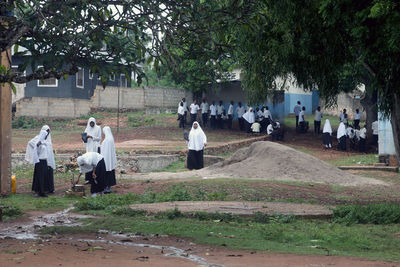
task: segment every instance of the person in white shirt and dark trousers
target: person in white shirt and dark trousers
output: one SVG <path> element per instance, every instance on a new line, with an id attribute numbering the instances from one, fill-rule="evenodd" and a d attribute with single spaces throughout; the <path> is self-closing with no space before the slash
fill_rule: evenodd
<path id="1" fill-rule="evenodd" d="M 222 102 L 220 99 L 219 104 L 217 107 L 217 117 L 218 127 L 221 129 L 223 129 L 223 122 L 222 117 L 224 110 L 225 112 L 225 107 L 223 105 L 223 100 Z"/>
<path id="2" fill-rule="evenodd" d="M 244 129 L 244 121 L 243 116 L 245 113 L 245 109 L 241 102 L 238 102 L 238 108 L 237 106 L 236 111 L 238 118 L 239 127 L 240 131 L 244 131 L 245 127 Z"/>
<path id="3" fill-rule="evenodd" d="M 190 106 L 190 110 L 191 124 L 193 124 L 196 120 L 197 122 L 197 115 L 198 111 L 200 108 L 198 105 L 196 100 L 194 100 L 192 104 Z"/>
<path id="4" fill-rule="evenodd" d="M 320 134 L 321 130 L 320 128 L 321 126 L 321 120 L 323 116 L 323 112 L 322 114 L 320 106 L 318 106 L 316 112 L 315 110 L 314 127 L 314 133 L 319 134 Z"/>
<path id="5" fill-rule="evenodd" d="M 296 129 L 298 128 L 299 120 L 299 115 L 301 111 L 301 102 L 299 101 L 297 101 L 297 105 L 295 105 L 294 110 L 294 111 L 296 118 Z"/>
<path id="6" fill-rule="evenodd" d="M 360 129 L 359 125 L 358 127 L 357 125 L 357 132 L 359 140 L 359 152 L 361 153 L 365 153 L 366 151 L 365 147 L 366 145 L 366 137 L 367 131 L 365 125 Z"/>
<path id="7" fill-rule="evenodd" d="M 229 106 L 227 116 L 228 114 L 228 129 L 232 129 L 233 112 L 233 107 L 234 103 L 235 102 L 231 101 Z"/>
<path id="8" fill-rule="evenodd" d="M 303 106 L 301 112 L 299 114 L 299 118 L 298 120 L 300 128 L 300 133 L 305 133 L 307 132 L 309 127 L 308 123 L 305 119 L 305 110 L 306 110 L 305 106 Z"/>
<path id="9" fill-rule="evenodd" d="M 208 113 L 209 107 L 208 103 L 207 103 L 205 98 L 204 97 L 200 106 L 202 117 L 202 123 L 204 128 L 207 127 L 208 123 Z"/>
<path id="10" fill-rule="evenodd" d="M 216 129 L 216 122 L 217 108 L 215 104 L 215 101 L 212 101 L 212 104 L 210 106 L 210 121 L 211 127 L 212 129 Z"/>
<path id="11" fill-rule="evenodd" d="M 362 116 L 362 112 L 359 112 L 359 109 L 356 109 L 356 113 L 354 115 L 354 127 L 357 128 L 359 126 L 360 120 Z"/>

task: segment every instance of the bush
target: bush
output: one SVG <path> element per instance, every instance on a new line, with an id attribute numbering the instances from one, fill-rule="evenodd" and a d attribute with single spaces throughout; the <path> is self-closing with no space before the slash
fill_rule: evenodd
<path id="1" fill-rule="evenodd" d="M 17 129 L 26 129 L 37 128 L 42 126 L 42 122 L 28 117 L 22 116 L 20 117 L 19 117 L 15 120 L 12 121 L 12 128 Z"/>
<path id="2" fill-rule="evenodd" d="M 4 220 L 6 220 L 10 218 L 14 218 L 19 216 L 23 214 L 22 210 L 18 207 L 4 207 L 2 210 L 3 221 Z"/>
<path id="3" fill-rule="evenodd" d="M 142 118 L 138 118 L 133 116 L 128 116 L 128 125 L 131 127 L 138 127 L 142 125 L 143 123 L 141 119 Z"/>
<path id="4" fill-rule="evenodd" d="M 371 204 L 366 206 L 354 205 L 349 205 L 336 207 L 333 211 L 333 218 L 334 222 L 343 223 L 348 225 L 355 224 L 389 224 L 400 223 L 400 206 L 396 204 Z"/>
<path id="5" fill-rule="evenodd" d="M 110 207 L 126 206 L 127 205 L 132 204 L 138 201 L 139 200 L 139 196 L 135 194 L 129 193 L 125 195 L 119 195 L 111 194 L 97 197 L 93 198 L 84 199 L 77 203 L 75 207 L 79 210 L 83 211 L 88 210 L 103 210 L 110 209 Z"/>

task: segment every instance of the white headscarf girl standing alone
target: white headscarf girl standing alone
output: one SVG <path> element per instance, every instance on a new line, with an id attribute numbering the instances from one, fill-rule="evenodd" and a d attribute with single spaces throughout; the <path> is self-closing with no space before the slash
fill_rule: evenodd
<path id="1" fill-rule="evenodd" d="M 188 149 L 189 149 L 187 159 L 187 168 L 191 170 L 196 169 L 200 169 L 204 167 L 204 162 L 203 155 L 204 149 L 207 143 L 207 139 L 205 134 L 197 121 L 195 121 L 192 126 L 190 133 L 189 132 Z"/>
<path id="2" fill-rule="evenodd" d="M 85 143 L 86 151 L 87 152 L 99 152 L 100 143 L 101 139 L 101 130 L 100 126 L 97 125 L 96 122 L 95 118 L 91 117 L 92 118 L 89 118 L 85 132 L 87 135 L 87 142 Z"/>
<path id="3" fill-rule="evenodd" d="M 331 141 L 332 128 L 329 119 L 326 119 L 323 130 L 323 143 L 327 149 L 332 148 L 332 139 Z"/>
<path id="4" fill-rule="evenodd" d="M 111 186 L 117 185 L 116 184 L 115 170 L 117 163 L 117 161 L 115 149 L 115 145 L 113 135 L 109 126 L 104 126 L 103 131 L 105 137 L 101 145 L 101 154 L 104 158 L 106 168 L 105 181 L 105 188 L 104 193 L 111 193 Z"/>

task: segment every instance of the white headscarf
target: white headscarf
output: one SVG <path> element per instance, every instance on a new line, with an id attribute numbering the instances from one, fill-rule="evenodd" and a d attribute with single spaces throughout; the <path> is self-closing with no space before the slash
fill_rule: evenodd
<path id="1" fill-rule="evenodd" d="M 243 116 L 243 117 L 247 122 L 251 124 L 255 122 L 255 115 L 252 108 L 250 108 Z"/>
<path id="2" fill-rule="evenodd" d="M 86 144 L 85 142 L 86 152 L 98 152 L 98 147 L 100 146 L 101 136 L 101 130 L 100 126 L 97 125 L 96 122 L 95 118 L 91 117 L 92 118 L 89 118 L 85 131 L 87 134 L 88 135 L 94 137 L 92 138 L 88 138 L 87 142 Z M 94 122 L 94 127 L 91 127 L 89 123 Z"/>
<path id="3" fill-rule="evenodd" d="M 323 133 L 327 133 L 332 134 L 332 129 L 329 119 L 326 119 L 323 130 Z"/>
<path id="4" fill-rule="evenodd" d="M 191 150 L 199 151 L 204 149 L 205 144 L 207 143 L 207 139 L 205 134 L 197 121 L 195 121 L 192 126 L 190 133 L 189 134 L 188 149 Z M 194 127 L 193 128 L 194 124 L 196 124 L 198 125 L 196 129 Z"/>
<path id="5" fill-rule="evenodd" d="M 40 162 L 39 157 L 39 153 L 37 144 L 38 144 L 39 140 L 42 144 L 41 146 L 46 146 L 45 141 L 45 139 L 48 133 L 45 131 L 41 130 L 39 134 L 29 141 L 27 145 L 25 157 L 25 160 L 32 164 L 36 164 L 36 163 Z"/>
<path id="6" fill-rule="evenodd" d="M 339 125 L 339 127 L 337 133 L 337 139 L 340 139 L 341 137 L 346 135 L 346 128 L 344 123 L 342 121 Z"/>
<path id="7" fill-rule="evenodd" d="M 81 174 L 82 173 L 87 173 L 92 171 L 93 169 L 98 163 L 103 157 L 102 155 L 96 152 L 88 152 L 77 158 L 77 162 L 79 166 Z"/>
<path id="8" fill-rule="evenodd" d="M 53 169 L 54 171 L 55 167 L 55 161 L 53 149 L 51 135 L 51 131 L 49 126 L 48 125 L 44 125 L 41 130 L 44 131 L 45 131 L 49 130 L 48 135 L 45 141 L 46 143 L 47 152 L 48 156 L 47 161 L 47 165 Z"/>
<path id="9" fill-rule="evenodd" d="M 101 154 L 104 158 L 106 169 L 106 171 L 111 171 L 115 169 L 117 162 L 117 160 L 115 150 L 115 145 L 113 136 L 110 127 L 106 126 L 103 128 L 103 132 L 105 136 L 105 137 L 101 145 Z"/>

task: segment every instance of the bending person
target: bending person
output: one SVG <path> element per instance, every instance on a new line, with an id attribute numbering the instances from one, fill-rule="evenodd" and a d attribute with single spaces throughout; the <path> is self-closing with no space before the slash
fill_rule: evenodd
<path id="1" fill-rule="evenodd" d="M 96 152 L 88 152 L 77 158 L 77 162 L 79 166 L 80 170 L 80 175 L 79 173 L 77 184 L 79 181 L 79 179 L 83 172 L 85 174 L 85 180 L 91 184 L 91 193 L 94 198 L 98 193 L 102 194 L 104 187 L 106 171 L 105 161 L 102 155 Z"/>

